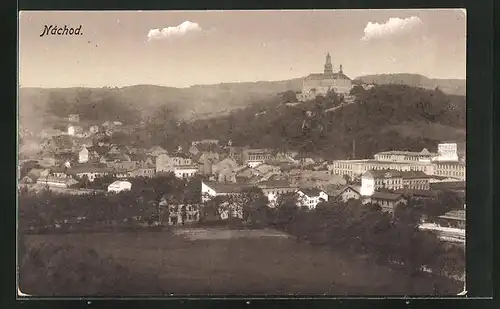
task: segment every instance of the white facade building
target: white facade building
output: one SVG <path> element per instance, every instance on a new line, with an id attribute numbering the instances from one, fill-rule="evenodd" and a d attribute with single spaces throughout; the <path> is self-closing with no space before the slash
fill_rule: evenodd
<path id="1" fill-rule="evenodd" d="M 184 179 L 193 177 L 194 176 L 198 173 L 199 170 L 197 166 L 195 165 L 188 165 L 186 166 L 175 166 L 174 169 L 174 175 L 178 178 L 184 178 Z"/>
<path id="2" fill-rule="evenodd" d="M 458 148 L 457 143 L 453 143 L 449 142 L 451 143 L 442 143 L 438 144 L 438 156 L 437 160 L 440 161 L 457 161 L 459 160 L 458 153 Z"/>
<path id="3" fill-rule="evenodd" d="M 83 147 L 81 151 L 79 153 L 79 157 L 78 162 L 81 163 L 85 163 L 89 161 L 89 152 L 87 148 L 88 147 Z"/>
<path id="4" fill-rule="evenodd" d="M 130 191 L 132 186 L 132 185 L 130 182 L 126 181 L 116 181 L 114 182 L 108 186 L 108 192 L 112 192 L 117 193 L 124 191 Z"/>
<path id="5" fill-rule="evenodd" d="M 298 206 L 301 207 L 307 207 L 310 209 L 314 209 L 322 200 L 324 201 L 328 201 L 328 193 L 327 195 L 324 191 L 314 188 L 310 188 L 308 189 L 302 189 L 297 191 L 297 193 L 299 197 Z"/>

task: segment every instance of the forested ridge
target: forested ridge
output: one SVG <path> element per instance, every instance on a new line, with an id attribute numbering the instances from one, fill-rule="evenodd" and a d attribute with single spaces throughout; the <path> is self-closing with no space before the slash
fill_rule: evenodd
<path id="1" fill-rule="evenodd" d="M 285 95 L 259 102 L 225 116 L 188 122 L 177 121 L 174 113 L 166 109 L 151 120 L 148 126 L 132 134 L 132 141 L 153 145 L 158 144 L 171 149 L 188 141 L 206 138 L 218 138 L 223 144 L 231 139 L 232 145 L 292 149 L 307 153 L 319 153 L 328 158 L 346 158 L 352 156 L 352 143 L 356 140 L 356 158 L 369 158 L 377 151 L 396 150 L 420 151 L 424 148 L 436 151 L 437 143 L 443 140 L 465 141 L 466 111 L 465 97 L 445 94 L 438 89 L 429 90 L 402 85 L 383 85 L 367 90 L 357 87 L 352 90 L 356 97 L 355 103 L 344 105 L 331 112 L 324 111 L 340 104 L 339 99 L 336 95 L 324 97 L 319 96 L 315 100 L 291 106 L 286 104 Z M 309 118 L 308 112 L 313 113 Z"/>

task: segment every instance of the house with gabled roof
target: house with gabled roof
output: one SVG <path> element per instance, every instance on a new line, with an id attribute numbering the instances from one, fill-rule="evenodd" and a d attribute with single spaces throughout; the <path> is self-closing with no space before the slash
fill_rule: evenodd
<path id="1" fill-rule="evenodd" d="M 268 207 L 275 207 L 279 196 L 284 194 L 297 192 L 298 188 L 297 186 L 293 185 L 287 180 L 266 180 L 268 181 L 263 181 L 256 184 L 256 187 L 260 188 L 264 194 L 268 199 L 269 202 Z"/>
<path id="2" fill-rule="evenodd" d="M 71 178 L 64 177 L 60 177 L 50 176 L 50 175 L 45 177 L 41 177 L 37 179 L 37 184 L 46 186 L 51 187 L 64 188 L 68 188 L 72 185 L 77 183 L 77 181 Z"/>
<path id="3" fill-rule="evenodd" d="M 157 157 L 162 154 L 168 154 L 167 150 L 159 146 L 154 146 L 150 148 L 146 151 L 146 154 L 150 156 Z"/>
<path id="4" fill-rule="evenodd" d="M 347 185 L 342 188 L 342 189 L 335 192 L 332 195 L 344 202 L 346 202 L 351 199 L 360 199 L 361 197 L 361 186 L 359 185 Z"/>
<path id="5" fill-rule="evenodd" d="M 328 201 L 328 196 L 323 190 L 316 188 L 305 188 L 297 190 L 297 193 L 299 197 L 298 206 L 303 207 L 309 207 L 307 208 L 312 209 L 316 208 L 317 204 L 318 204 L 323 201 Z"/>
<path id="6" fill-rule="evenodd" d="M 66 174 L 69 175 L 73 175 L 79 178 L 86 176 L 90 182 L 94 182 L 95 178 L 102 177 L 106 175 L 110 175 L 113 174 L 113 169 L 108 167 L 101 166 L 95 165 L 78 165 L 80 166 L 75 166 L 71 168 L 66 169 Z"/>
<path id="7" fill-rule="evenodd" d="M 187 154 L 179 152 L 169 154 L 161 154 L 156 157 L 156 172 L 174 172 L 174 168 L 177 166 L 194 166 L 192 159 Z"/>

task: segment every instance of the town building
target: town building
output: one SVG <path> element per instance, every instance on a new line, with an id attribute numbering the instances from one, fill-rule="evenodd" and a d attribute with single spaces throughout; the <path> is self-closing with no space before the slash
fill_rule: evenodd
<path id="1" fill-rule="evenodd" d="M 444 226 L 456 228 L 465 230 L 466 224 L 466 210 L 464 209 L 458 209 L 456 210 L 452 210 L 438 217 L 438 223 L 442 226 Z"/>
<path id="2" fill-rule="evenodd" d="M 346 202 L 351 199 L 360 199 L 361 197 L 361 186 L 359 185 L 348 185 L 344 187 L 344 188 L 339 191 L 341 192 L 336 192 L 334 196 L 338 198 L 341 202 Z"/>
<path id="3" fill-rule="evenodd" d="M 212 164 L 212 173 L 217 181 L 223 183 L 232 183 L 236 182 L 236 171 L 239 165 L 234 159 L 229 157 L 224 159 L 219 162 Z"/>
<path id="4" fill-rule="evenodd" d="M 451 177 L 456 179 L 466 181 L 466 163 L 462 161 L 448 161 L 440 160 L 435 163 L 435 175 L 440 176 Z"/>
<path id="5" fill-rule="evenodd" d="M 160 206 L 164 207 L 168 206 L 169 212 L 168 221 L 168 225 L 174 225 L 194 223 L 199 221 L 200 217 L 199 205 L 191 204 L 169 204 L 167 199 L 163 198 L 160 202 Z"/>
<path id="6" fill-rule="evenodd" d="M 438 146 L 438 156 L 437 160 L 440 161 L 459 161 L 458 152 L 458 147 L 457 143 L 453 142 L 443 142 L 445 143 L 440 143 Z"/>
<path id="7" fill-rule="evenodd" d="M 349 176 L 352 180 L 358 177 L 368 170 L 386 170 L 409 171 L 420 171 L 430 175 L 434 175 L 434 164 L 425 162 L 397 162 L 381 161 L 370 159 L 364 159 L 360 160 L 336 160 L 326 166 L 333 175 Z"/>
<path id="8" fill-rule="evenodd" d="M 95 134 L 99 132 L 99 126 L 94 125 L 89 127 L 89 131 L 91 134 Z"/>
<path id="9" fill-rule="evenodd" d="M 372 191 L 383 189 L 392 190 L 392 191 L 401 189 L 414 190 L 430 190 L 430 185 L 429 180 L 431 176 L 419 171 L 410 171 L 402 172 L 394 170 L 373 170 L 365 172 L 362 176 L 362 181 L 367 185 L 363 187 L 368 191 L 360 193 L 363 195 L 370 195 Z"/>
<path id="10" fill-rule="evenodd" d="M 212 182 L 202 181 L 201 194 L 202 201 L 205 202 L 217 196 L 233 196 L 241 194 L 244 189 L 249 187 L 248 185 L 236 184 L 231 184 Z"/>
<path id="11" fill-rule="evenodd" d="M 96 178 L 103 177 L 106 175 L 110 175 L 114 173 L 112 168 L 89 165 L 90 166 L 77 166 L 67 169 L 66 172 L 67 175 L 74 175 L 79 178 L 87 177 L 87 179 L 91 182 L 93 182 Z"/>
<path id="12" fill-rule="evenodd" d="M 383 211 L 394 214 L 395 208 L 400 204 L 407 204 L 408 202 L 407 198 L 401 192 L 394 192 L 394 191 L 403 189 L 403 176 L 395 171 L 381 172 L 383 171 L 367 171 L 361 178 L 361 186 L 355 185 L 350 185 L 346 186 L 337 193 L 337 198 L 342 201 L 346 202 L 351 199 L 359 199 L 364 204 L 370 203 L 379 205 Z M 387 192 L 375 191 L 385 188 Z"/>
<path id="13" fill-rule="evenodd" d="M 190 147 L 189 151 L 193 156 L 193 161 L 198 162 L 205 162 L 203 161 L 208 160 L 211 162 L 215 162 L 219 161 L 220 157 L 219 151 L 218 147 L 213 145 L 214 144 L 199 144 Z"/>
<path id="14" fill-rule="evenodd" d="M 400 172 L 403 182 L 403 188 L 409 190 L 430 190 L 430 180 L 432 177 L 420 171 L 409 171 L 407 172 Z"/>
<path id="15" fill-rule="evenodd" d="M 243 163 L 251 167 L 255 167 L 265 162 L 274 158 L 272 149 L 246 149 L 242 151 L 242 157 Z"/>
<path id="16" fill-rule="evenodd" d="M 399 151 L 389 151 L 376 153 L 374 156 L 375 160 L 383 162 L 424 162 L 429 163 L 438 157 L 438 153 L 433 153 L 429 152 L 425 147 L 421 152 Z"/>
<path id="17" fill-rule="evenodd" d="M 242 163 L 243 157 L 243 151 L 247 148 L 245 147 L 230 146 L 229 148 L 229 152 L 228 157 L 232 159 L 238 163 Z"/>
<path id="18" fill-rule="evenodd" d="M 174 167 L 181 166 L 193 166 L 192 160 L 187 154 L 177 152 L 170 155 L 166 154 L 161 154 L 156 157 L 156 172 L 174 172 Z"/>
<path id="19" fill-rule="evenodd" d="M 334 90 L 337 93 L 345 96 L 349 94 L 353 86 L 352 84 L 352 80 L 343 73 L 342 65 L 340 65 L 338 72 L 333 73 L 333 67 L 330 54 L 327 52 L 323 73 L 316 73 L 308 75 L 304 80 L 302 86 L 302 92 L 296 96 L 300 102 L 301 101 L 313 100 L 316 96 L 321 95 L 325 96 L 330 90 Z"/>
<path id="20" fill-rule="evenodd" d="M 80 121 L 80 117 L 79 114 L 70 114 L 68 118 L 69 122 L 71 122 L 78 123 Z"/>
<path id="21" fill-rule="evenodd" d="M 271 180 L 269 181 L 264 181 L 257 184 L 256 186 L 262 190 L 263 194 L 267 197 L 268 201 L 268 207 L 275 207 L 279 196 L 288 193 L 293 193 L 298 191 L 298 187 L 291 185 L 288 181 L 284 180 Z"/>
<path id="22" fill-rule="evenodd" d="M 78 155 L 78 162 L 81 163 L 85 163 L 89 161 L 89 151 L 87 147 L 85 146 L 83 146 Z"/>
<path id="23" fill-rule="evenodd" d="M 441 240 L 452 243 L 464 244 L 466 240 L 466 234 L 465 230 L 466 226 L 466 215 L 465 204 L 463 209 L 453 210 L 441 216 L 439 216 L 436 222 L 424 222 L 419 225 L 419 229 L 424 230 L 431 231 L 437 234 L 437 235 Z"/>
<path id="24" fill-rule="evenodd" d="M 435 190 L 449 191 L 460 192 L 464 192 L 465 194 L 466 186 L 466 181 L 460 181 L 454 180 L 456 181 L 436 182 L 430 184 L 430 189 Z"/>
<path id="25" fill-rule="evenodd" d="M 376 191 L 381 189 L 394 190 L 403 189 L 403 179 L 401 175 L 398 171 L 393 171 L 389 170 L 385 171 L 371 170 L 364 173 L 361 178 L 362 184 L 360 192 L 362 196 L 371 196 Z"/>
<path id="26" fill-rule="evenodd" d="M 78 135 L 83 133 L 83 131 L 82 127 L 78 126 L 69 125 L 68 127 L 67 134 L 71 136 Z"/>
<path id="27" fill-rule="evenodd" d="M 130 191 L 132 186 L 132 184 L 131 183 L 127 181 L 117 180 L 109 185 L 107 189 L 108 189 L 108 193 L 109 192 L 117 193 L 125 191 Z"/>
<path id="28" fill-rule="evenodd" d="M 148 168 L 153 168 L 154 170 L 156 163 L 156 157 L 149 156 L 145 154 L 138 152 L 134 152 L 128 155 L 130 156 L 131 161 L 136 162 L 137 167 Z"/>
<path id="29" fill-rule="evenodd" d="M 431 176 L 440 176 L 454 178 L 460 180 L 466 180 L 466 166 L 465 161 L 459 160 L 460 155 L 457 151 L 457 143 L 442 143 L 438 145 L 438 153 L 433 153 L 424 148 L 421 152 L 395 151 L 380 152 L 374 155 L 374 159 L 350 160 L 336 160 L 329 164 L 328 168 L 333 175 L 346 175 L 353 179 L 358 177 L 365 172 L 369 170 L 396 170 L 402 172 L 410 171 L 417 172 L 422 172 Z"/>
<path id="30" fill-rule="evenodd" d="M 168 154 L 168 152 L 166 150 L 159 146 L 154 146 L 152 147 L 146 151 L 146 153 L 148 156 L 157 157 L 162 154 Z"/>
<path id="31" fill-rule="evenodd" d="M 297 191 L 299 198 L 298 202 L 298 206 L 303 207 L 307 207 L 310 209 L 315 209 L 317 205 L 318 204 L 323 201 L 328 201 L 328 194 L 321 190 L 317 188 L 307 188 L 305 189 L 301 189 Z"/>
<path id="32" fill-rule="evenodd" d="M 133 170 L 128 173 L 129 177 L 147 177 L 151 178 L 154 177 L 155 173 L 155 168 L 148 168 L 140 167 L 142 168 L 137 168 Z"/>
<path id="33" fill-rule="evenodd" d="M 128 154 L 124 153 L 109 153 L 109 152 L 99 158 L 99 163 L 104 164 L 114 163 L 121 162 L 130 162 L 131 160 L 130 156 Z"/>
<path id="34" fill-rule="evenodd" d="M 179 178 L 187 179 L 192 177 L 198 174 L 199 170 L 198 166 L 193 164 L 189 164 L 191 165 L 177 165 L 173 167 L 173 172 L 176 177 Z"/>
<path id="35" fill-rule="evenodd" d="M 203 139 L 205 140 L 193 141 L 191 145 L 194 146 L 201 144 L 206 144 L 219 145 L 219 140 L 215 139 Z"/>
<path id="36" fill-rule="evenodd" d="M 403 194 L 398 193 L 382 192 L 375 192 L 370 196 L 364 196 L 361 203 L 365 204 L 370 203 L 379 205 L 382 209 L 382 211 L 387 212 L 393 215 L 395 210 L 399 205 L 406 204 L 408 203 L 407 197 L 406 199 Z"/>
<path id="37" fill-rule="evenodd" d="M 74 179 L 66 177 L 63 177 L 51 176 L 50 175 L 45 177 L 41 177 L 37 179 L 37 184 L 39 184 L 45 186 L 59 188 L 68 188 L 72 185 L 78 183 Z"/>
<path id="38" fill-rule="evenodd" d="M 139 167 L 138 163 L 135 161 L 120 161 L 116 160 L 118 161 L 112 161 L 103 163 L 107 166 L 107 167 L 115 169 L 127 170 L 130 171 L 135 169 Z"/>

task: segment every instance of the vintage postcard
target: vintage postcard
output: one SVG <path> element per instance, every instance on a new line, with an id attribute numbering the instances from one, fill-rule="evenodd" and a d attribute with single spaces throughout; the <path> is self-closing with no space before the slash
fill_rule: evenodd
<path id="1" fill-rule="evenodd" d="M 18 297 L 137 296 L 266 296 L 450 296 L 465 295 L 466 71 L 466 10 L 456 9 L 423 9 L 417 10 L 149 11 L 21 11 L 19 15 L 18 167 Z"/>

